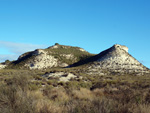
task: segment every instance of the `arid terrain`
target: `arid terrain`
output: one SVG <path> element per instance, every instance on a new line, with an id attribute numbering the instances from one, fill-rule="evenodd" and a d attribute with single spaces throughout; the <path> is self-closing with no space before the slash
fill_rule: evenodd
<path id="1" fill-rule="evenodd" d="M 13 61 L 8 60 L 0 64 L 0 113 L 150 113 L 150 70 L 133 57 L 128 52 L 128 47 L 117 44 L 103 51 L 98 54 L 92 54 L 83 49 L 79 47 L 76 47 L 61 45 L 57 43 L 56 44 L 45 49 L 38 49 L 23 54 L 19 56 L 17 60 Z"/>

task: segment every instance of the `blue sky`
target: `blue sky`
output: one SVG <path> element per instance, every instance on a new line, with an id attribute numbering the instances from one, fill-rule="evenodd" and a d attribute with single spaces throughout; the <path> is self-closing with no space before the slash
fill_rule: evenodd
<path id="1" fill-rule="evenodd" d="M 65 45 L 79 46 L 92 53 L 98 53 L 108 48 L 114 44 L 118 43 L 129 47 L 129 53 L 145 65 L 150 68 L 150 18 L 150 0 L 0 0 L 0 62 L 8 59 L 12 60 L 17 58 L 21 54 L 27 51 L 33 50 L 37 48 L 45 48 L 52 45 L 57 42 L 58 43 Z"/>

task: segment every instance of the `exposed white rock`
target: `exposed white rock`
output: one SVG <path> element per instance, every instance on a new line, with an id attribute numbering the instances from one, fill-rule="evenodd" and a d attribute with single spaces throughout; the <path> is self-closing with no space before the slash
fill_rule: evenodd
<path id="1" fill-rule="evenodd" d="M 32 54 L 33 55 L 37 55 L 44 54 L 47 53 L 43 50 L 41 49 L 36 49 Z"/>
<path id="2" fill-rule="evenodd" d="M 128 51 L 128 47 L 121 45 L 117 44 L 113 46 L 116 48 L 118 48 L 126 51 L 127 53 Z"/>
<path id="3" fill-rule="evenodd" d="M 61 76 L 59 80 L 64 82 L 68 82 L 70 79 L 75 78 L 77 77 L 73 74 L 71 73 L 69 73 L 65 76 Z"/>
<path id="4" fill-rule="evenodd" d="M 55 49 L 59 48 L 58 45 L 55 45 L 50 48 Z"/>
<path id="5" fill-rule="evenodd" d="M 70 66 L 66 63 L 59 63 L 59 65 L 58 63 L 59 67 L 65 67 Z"/>
<path id="6" fill-rule="evenodd" d="M 138 61 L 134 58 L 128 53 L 128 48 L 126 46 L 118 45 L 119 44 L 115 45 L 108 49 L 104 51 L 99 54 L 99 59 L 96 61 L 90 66 L 88 68 L 92 74 L 92 72 L 95 73 L 93 72 L 102 73 L 98 70 L 107 70 L 113 72 L 130 73 L 148 73 L 150 72 L 149 69 L 144 66 Z"/>
<path id="7" fill-rule="evenodd" d="M 54 73 L 50 73 L 43 75 L 43 77 L 50 78 L 50 77 L 54 78 L 58 77 L 59 79 L 59 81 L 67 82 L 71 79 L 74 78 L 78 77 L 77 76 L 71 73 L 60 72 L 56 72 Z"/>
<path id="8" fill-rule="evenodd" d="M 2 69 L 6 67 L 6 65 L 2 64 L 0 64 L 0 69 Z"/>
<path id="9" fill-rule="evenodd" d="M 85 52 L 85 50 L 81 48 L 78 50 Z"/>
<path id="10" fill-rule="evenodd" d="M 58 63 L 57 59 L 52 56 L 47 54 L 48 53 L 43 50 L 38 50 L 40 49 L 36 50 L 35 50 L 32 55 L 35 56 L 34 58 L 26 63 L 25 66 L 29 67 L 31 69 L 44 69 L 50 67 L 55 67 L 59 64 Z"/>

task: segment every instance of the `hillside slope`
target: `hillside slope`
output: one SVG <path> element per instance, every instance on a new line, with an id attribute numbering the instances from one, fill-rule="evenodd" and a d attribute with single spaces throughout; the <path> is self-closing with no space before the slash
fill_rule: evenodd
<path id="1" fill-rule="evenodd" d="M 83 49 L 78 47 L 67 46 L 56 44 L 53 46 L 49 47 L 45 49 L 37 49 L 34 51 L 28 52 L 23 54 L 15 61 L 9 64 L 8 68 L 20 68 L 37 69 L 43 69 L 55 67 L 66 67 L 74 63 L 87 58 L 93 55 L 89 53 Z"/>
<path id="2" fill-rule="evenodd" d="M 128 48 L 125 46 L 119 45 L 117 44 L 108 49 L 93 57 L 92 58 L 96 57 L 94 58 L 96 59 L 93 59 L 92 63 L 89 65 L 87 67 L 89 71 L 89 73 L 93 74 L 94 73 L 100 74 L 104 74 L 104 71 L 108 73 L 116 73 L 114 74 L 118 73 L 125 74 L 125 73 L 127 74 L 132 73 L 136 74 L 140 73 L 141 74 L 150 73 L 150 70 L 143 65 L 128 53 Z"/>
<path id="3" fill-rule="evenodd" d="M 91 54 L 83 49 L 78 47 L 67 46 L 56 44 L 53 46 L 51 46 L 45 49 L 37 49 L 34 51 L 28 52 L 21 55 L 17 60 L 10 63 L 7 67 L 8 68 L 17 68 L 36 69 L 40 70 L 45 69 L 56 67 L 78 67 L 79 65 L 78 71 L 90 74 L 96 74 L 100 75 L 109 74 L 140 74 L 138 75 L 146 74 L 150 73 L 150 70 L 133 57 L 128 53 L 128 49 L 126 46 L 118 45 L 119 44 L 114 45 L 108 49 L 103 51 L 97 55 Z"/>

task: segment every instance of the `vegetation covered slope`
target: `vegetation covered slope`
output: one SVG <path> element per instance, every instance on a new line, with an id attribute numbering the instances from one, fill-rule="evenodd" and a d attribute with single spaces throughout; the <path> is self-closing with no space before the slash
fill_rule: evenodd
<path id="1" fill-rule="evenodd" d="M 56 44 L 55 45 L 55 46 L 50 47 L 45 50 L 48 51 L 49 54 L 53 55 L 53 56 L 61 61 L 66 63 L 70 65 L 76 62 L 83 60 L 92 56 L 94 55 L 90 53 L 79 47 L 67 46 Z"/>

